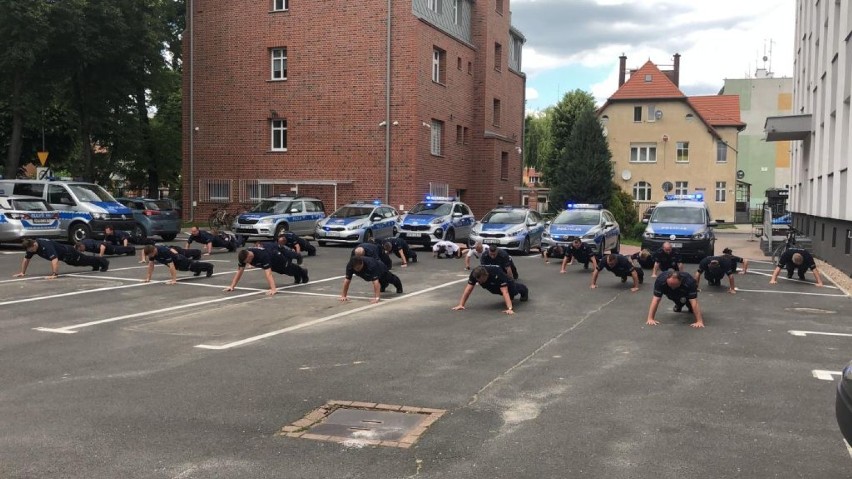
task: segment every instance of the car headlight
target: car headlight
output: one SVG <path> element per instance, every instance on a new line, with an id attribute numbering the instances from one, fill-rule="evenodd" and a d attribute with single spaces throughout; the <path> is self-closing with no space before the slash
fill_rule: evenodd
<path id="1" fill-rule="evenodd" d="M 356 222 L 358 223 L 353 223 L 345 226 L 346 229 L 351 230 L 357 230 L 365 227 L 365 224 L 361 222 Z"/>
<path id="2" fill-rule="evenodd" d="M 100 220 L 107 219 L 107 214 L 103 213 L 92 213 L 93 220 L 94 219 Z"/>
<path id="3" fill-rule="evenodd" d="M 654 237 L 654 233 L 650 231 L 647 231 L 643 233 L 643 237 L 647 239 L 653 239 Z"/>
<path id="4" fill-rule="evenodd" d="M 593 233 L 589 234 L 586 234 L 582 236 L 582 239 L 586 240 L 587 239 L 593 239 L 597 236 Z"/>
<path id="5" fill-rule="evenodd" d="M 692 237 L 694 240 L 698 240 L 705 239 L 706 237 L 706 232 L 700 232 L 693 234 Z"/>
<path id="6" fill-rule="evenodd" d="M 274 221 L 270 218 L 260 218 L 262 219 L 258 220 L 257 224 L 270 224 Z"/>
<path id="7" fill-rule="evenodd" d="M 438 217 L 440 218 L 436 218 L 431 221 L 431 224 L 441 224 L 444 222 L 444 218 L 442 217 Z"/>
<path id="8" fill-rule="evenodd" d="M 524 228 L 522 227 L 517 227 L 512 229 L 507 232 L 507 236 L 515 236 L 519 235 L 524 232 Z"/>

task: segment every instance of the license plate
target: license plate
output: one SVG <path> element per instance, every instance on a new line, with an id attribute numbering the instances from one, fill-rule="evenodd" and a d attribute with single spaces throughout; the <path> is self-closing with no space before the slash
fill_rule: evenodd
<path id="1" fill-rule="evenodd" d="M 482 242 L 484 244 L 499 244 L 499 240 L 495 239 L 483 239 Z"/>
<path id="2" fill-rule="evenodd" d="M 326 234 L 327 237 L 339 237 L 340 235 L 340 233 L 336 231 L 327 231 Z"/>
<path id="3" fill-rule="evenodd" d="M 31 220 L 33 224 L 48 224 L 52 222 L 54 220 L 47 218 L 35 218 Z"/>
<path id="4" fill-rule="evenodd" d="M 409 232 L 405 234 L 407 235 L 405 236 L 410 237 L 421 237 L 422 235 L 422 233 L 411 233 Z"/>
<path id="5" fill-rule="evenodd" d="M 671 244 L 672 248 L 682 248 L 683 246 L 683 244 L 679 242 L 674 242 L 672 243 Z"/>

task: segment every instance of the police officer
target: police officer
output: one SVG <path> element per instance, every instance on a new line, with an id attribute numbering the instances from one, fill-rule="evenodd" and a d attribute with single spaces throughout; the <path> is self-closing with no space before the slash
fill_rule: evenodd
<path id="1" fill-rule="evenodd" d="M 730 262 L 731 266 L 731 273 L 737 273 L 737 263 L 742 263 L 743 265 L 742 269 L 738 274 L 746 274 L 748 270 L 749 263 L 748 259 L 733 255 L 731 248 L 724 248 L 722 257 L 726 259 Z"/>
<path id="2" fill-rule="evenodd" d="M 238 269 L 230 285 L 223 291 L 233 291 L 239 282 L 244 272 L 247 264 L 259 268 L 263 270 L 266 278 L 269 289 L 266 294 L 271 296 L 277 294 L 277 288 L 271 272 L 287 275 L 294 276 L 295 280 L 295 284 L 306 283 L 310 280 L 307 275 L 307 270 L 299 267 L 287 261 L 285 257 L 279 253 L 261 248 L 248 248 L 240 251 L 237 256 L 238 262 Z"/>
<path id="3" fill-rule="evenodd" d="M 352 250 L 351 256 L 367 256 L 382 262 L 389 271 L 392 267 L 392 262 L 389 256 L 382 247 L 374 243 L 366 243 L 361 243 Z"/>
<path id="4" fill-rule="evenodd" d="M 441 240 L 432 246 L 433 256 L 437 258 L 445 257 L 446 258 L 459 258 L 469 250 L 466 245 L 445 240 Z"/>
<path id="5" fill-rule="evenodd" d="M 635 253 L 630 256 L 631 261 L 638 263 L 641 268 L 646 269 L 652 269 L 654 265 L 654 261 L 653 254 L 647 249 L 643 249 L 640 251 Z"/>
<path id="6" fill-rule="evenodd" d="M 724 276 L 728 276 L 730 286 L 728 292 L 732 294 L 736 294 L 735 286 L 734 273 L 736 267 L 731 265 L 730 261 L 726 258 L 722 256 L 709 256 L 702 259 L 695 274 L 695 281 L 700 287 L 700 281 L 702 272 L 710 285 L 721 286 L 721 280 Z"/>
<path id="7" fill-rule="evenodd" d="M 813 273 L 817 286 L 821 287 L 824 285 L 814 259 L 812 255 L 806 250 L 799 248 L 790 248 L 781 255 L 770 280 L 770 284 L 777 284 L 777 278 L 782 268 L 787 269 L 787 277 L 788 279 L 793 277 L 794 272 L 798 272 L 798 278 L 805 281 L 805 273 L 809 268 Z"/>
<path id="8" fill-rule="evenodd" d="M 403 293 L 403 287 L 401 281 L 397 276 L 390 272 L 382 262 L 366 255 L 362 256 L 355 255 L 347 263 L 342 291 L 339 301 L 348 301 L 348 292 L 351 282 L 353 276 L 358 276 L 368 282 L 372 282 L 374 289 L 374 298 L 369 302 L 376 303 L 380 301 L 380 293 L 385 291 L 388 285 L 392 284 L 395 286 L 397 294 Z"/>
<path id="9" fill-rule="evenodd" d="M 245 238 L 227 234 L 222 235 L 200 230 L 194 225 L 191 229 L 185 248 L 189 248 L 192 242 L 197 242 L 205 245 L 206 251 L 203 256 L 211 255 L 213 247 L 225 248 L 230 252 L 234 251 L 243 244 Z"/>
<path id="10" fill-rule="evenodd" d="M 170 284 L 176 284 L 177 276 L 177 271 L 192 271 L 195 276 L 199 276 L 202 272 L 206 272 L 206 277 L 212 277 L 214 266 L 210 263 L 193 260 L 181 254 L 177 250 L 167 246 L 157 245 L 146 245 L 143 249 L 143 253 L 148 260 L 147 273 L 145 282 L 150 282 L 156 262 L 168 266 L 171 277 L 172 278 L 165 283 Z"/>
<path id="11" fill-rule="evenodd" d="M 135 248 L 131 246 L 127 246 L 115 245 L 111 243 L 87 238 L 75 244 L 75 249 L 82 252 L 82 251 L 94 253 L 98 254 L 99 256 L 110 255 L 126 255 L 131 256 L 135 254 Z"/>
<path id="12" fill-rule="evenodd" d="M 490 246 L 484 244 L 480 241 L 477 241 L 472 248 L 469 249 L 465 256 L 465 269 L 470 271 L 471 259 L 477 259 L 481 261 L 482 255 L 487 255 L 490 250 Z"/>
<path id="13" fill-rule="evenodd" d="M 561 265 L 561 269 L 560 273 L 566 273 L 569 263 L 573 264 L 575 261 L 583 264 L 585 269 L 589 269 L 589 262 L 596 270 L 598 267 L 598 261 L 594 252 L 591 247 L 584 243 L 579 238 L 575 238 L 567 248 Z"/>
<path id="14" fill-rule="evenodd" d="M 653 253 L 653 258 L 654 262 L 652 276 L 656 277 L 661 271 L 665 271 L 671 269 L 675 271 L 683 271 L 683 264 L 679 253 L 673 249 L 671 243 L 667 241 L 663 243 L 660 249 Z"/>
<path id="15" fill-rule="evenodd" d="M 278 265 L 284 274 L 292 276 L 296 279 L 295 284 L 302 282 L 308 283 L 308 272 L 307 268 L 301 267 L 302 255 L 287 246 L 280 242 L 265 242 L 259 243 L 263 249 L 266 249 L 272 256 L 273 264 L 277 264 L 278 260 L 273 256 L 276 254 L 283 256 L 285 262 L 283 268 Z"/>
<path id="16" fill-rule="evenodd" d="M 628 257 L 620 254 L 612 253 L 606 256 L 598 265 L 593 272 L 590 288 L 597 288 L 596 282 L 600 272 L 605 268 L 620 278 L 623 284 L 627 281 L 628 276 L 633 278 L 633 286 L 631 289 L 632 293 L 638 291 L 639 285 L 643 283 L 644 279 L 644 271 L 640 268 L 636 268 Z"/>
<path id="17" fill-rule="evenodd" d="M 544 259 L 545 264 L 549 264 L 551 258 L 554 259 L 564 260 L 567 254 L 565 248 L 559 244 L 555 244 L 542 251 L 541 254 Z"/>
<path id="18" fill-rule="evenodd" d="M 470 275 L 458 305 L 452 308 L 454 310 L 464 310 L 467 301 L 475 287 L 476 283 L 493 294 L 502 295 L 506 308 L 503 312 L 510 315 L 514 314 L 512 301 L 515 296 L 520 295 L 520 301 L 524 302 L 529 300 L 529 292 L 527 287 L 521 283 L 513 281 L 505 272 L 501 267 L 494 265 L 482 265 L 473 269 Z"/>
<path id="19" fill-rule="evenodd" d="M 412 250 L 405 240 L 401 238 L 392 237 L 381 240 L 377 239 L 376 244 L 380 245 L 388 256 L 392 253 L 403 260 L 401 267 L 407 267 L 409 262 L 413 263 L 417 263 L 417 256 L 416 252 Z"/>
<path id="20" fill-rule="evenodd" d="M 81 254 L 69 246 L 55 242 L 51 240 L 42 238 L 37 239 L 26 239 L 22 241 L 22 245 L 26 252 L 22 262 L 20 271 L 12 276 L 15 277 L 21 277 L 25 276 L 28 266 L 32 257 L 37 255 L 51 262 L 52 273 L 46 279 L 55 279 L 58 275 L 59 260 L 71 266 L 91 266 L 95 272 L 96 270 L 107 271 L 110 262 L 104 258 L 100 258 Z"/>
<path id="21" fill-rule="evenodd" d="M 488 250 L 487 254 L 483 254 L 480 260 L 480 264 L 484 266 L 491 265 L 496 265 L 502 268 L 507 275 L 516 280 L 519 277 L 517 269 L 511 257 L 505 249 L 494 247 Z"/>
<path id="22" fill-rule="evenodd" d="M 300 254 L 305 253 L 309 256 L 316 256 L 316 248 L 307 240 L 288 230 L 286 230 L 280 235 L 283 235 L 286 241 L 286 245 Z"/>
<path id="23" fill-rule="evenodd" d="M 697 283 L 687 272 L 665 271 L 655 280 L 653 296 L 646 321 L 648 325 L 656 325 L 660 323 L 654 319 L 661 299 L 664 295 L 675 303 L 673 312 L 681 312 L 684 305 L 694 316 L 696 321 L 690 325 L 694 328 L 704 328 L 704 323 L 697 298 L 698 292 Z"/>
<path id="24" fill-rule="evenodd" d="M 303 263 L 303 256 L 288 246 L 286 236 L 282 233 L 277 237 L 275 241 L 271 241 L 257 242 L 255 247 L 276 250 L 285 256 L 285 258 L 296 261 L 299 266 Z"/>

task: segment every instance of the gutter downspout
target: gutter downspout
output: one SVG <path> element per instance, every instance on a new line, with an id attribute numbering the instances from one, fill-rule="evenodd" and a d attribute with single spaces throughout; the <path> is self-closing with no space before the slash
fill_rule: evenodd
<path id="1" fill-rule="evenodd" d="M 193 0 L 189 0 L 189 10 L 190 34 L 189 43 L 190 45 L 189 86 L 189 154 L 190 170 L 189 175 L 190 189 L 190 221 L 194 223 L 194 217 L 196 208 L 194 182 L 194 138 L 195 134 L 194 113 L 194 4 Z"/>
<path id="2" fill-rule="evenodd" d="M 386 62 L 386 93 L 385 106 L 386 110 L 385 115 L 385 187 L 384 202 L 389 205 L 390 185 L 390 145 L 391 125 L 390 112 L 391 90 L 391 51 L 392 41 L 391 37 L 392 5 L 391 0 L 387 0 L 387 13 Z"/>

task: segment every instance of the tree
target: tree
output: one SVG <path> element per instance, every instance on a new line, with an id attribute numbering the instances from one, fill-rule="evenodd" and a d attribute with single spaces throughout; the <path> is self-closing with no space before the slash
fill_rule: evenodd
<path id="1" fill-rule="evenodd" d="M 612 180 L 614 173 L 614 167 L 612 162 L 607 140 L 593 110 L 587 110 L 579 115 L 572 129 L 570 138 L 558 160 L 553 180 L 550 184 L 550 203 L 558 208 L 567 202 L 590 203 L 609 205 L 612 198 Z"/>
<path id="2" fill-rule="evenodd" d="M 524 161 L 525 166 L 532 167 L 540 170 L 541 165 L 545 163 L 551 154 L 552 149 L 551 144 L 550 118 L 552 115 L 552 108 L 548 108 L 543 113 L 527 115 L 525 122 Z"/>
<path id="3" fill-rule="evenodd" d="M 595 103 L 594 98 L 590 93 L 576 89 L 566 93 L 557 105 L 552 108 L 552 113 L 549 117 L 550 133 L 549 153 L 544 162 L 540 164 L 542 176 L 545 182 L 552 186 L 554 176 L 557 175 L 557 160 L 564 157 L 569 140 L 575 124 L 581 114 L 595 111 Z"/>

